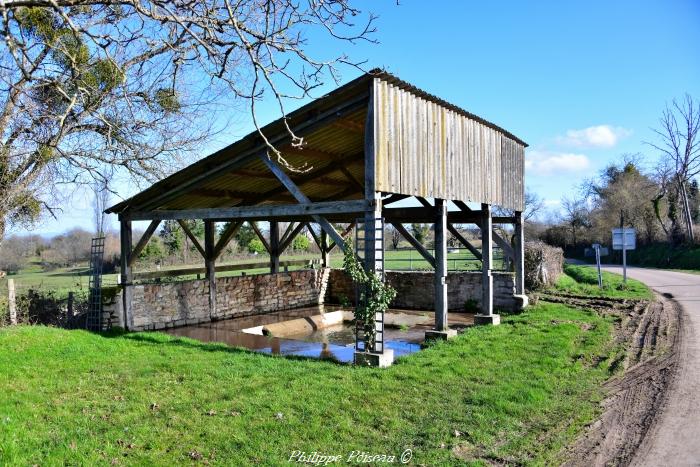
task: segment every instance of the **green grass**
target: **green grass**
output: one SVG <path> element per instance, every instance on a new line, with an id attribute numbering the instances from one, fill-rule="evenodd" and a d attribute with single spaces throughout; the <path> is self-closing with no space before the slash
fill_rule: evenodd
<path id="1" fill-rule="evenodd" d="M 598 278 L 596 268 L 591 266 L 566 264 L 564 267 L 564 273 L 559 279 L 554 290 L 575 294 L 593 296 L 603 296 L 620 298 L 643 299 L 648 299 L 652 298 L 652 294 L 648 287 L 642 283 L 633 279 L 628 278 L 626 286 L 621 275 L 603 271 L 603 289 L 598 288 Z"/>
<path id="2" fill-rule="evenodd" d="M 455 453 L 481 465 L 493 462 L 551 464 L 560 461 L 561 450 L 594 417 L 602 395 L 601 382 L 610 376 L 612 322 L 593 313 L 542 302 L 521 315 L 504 317 L 502 326 L 472 328 L 456 338 L 404 358 L 388 369 L 359 368 L 319 361 L 268 356 L 156 333 L 141 333 L 107 336 L 42 327 L 21 327 L 0 329 L 0 465 L 102 465 L 111 464 L 168 465 L 191 462 L 190 453 L 197 452 L 210 463 L 225 465 L 282 465 L 294 450 L 346 455 L 353 450 L 395 455 L 412 448 L 415 464 L 457 465 L 463 462 Z"/>

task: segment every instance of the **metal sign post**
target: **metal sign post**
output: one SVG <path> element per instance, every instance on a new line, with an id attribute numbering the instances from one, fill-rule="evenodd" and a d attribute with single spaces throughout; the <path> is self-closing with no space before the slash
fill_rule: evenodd
<path id="1" fill-rule="evenodd" d="M 623 266 L 623 281 L 627 283 L 626 252 L 628 250 L 634 250 L 636 247 L 636 230 L 632 228 L 616 228 L 612 229 L 613 249 L 616 250 L 622 250 Z"/>
<path id="2" fill-rule="evenodd" d="M 598 277 L 598 282 L 599 288 L 603 289 L 602 288 L 602 283 L 601 260 L 601 245 L 597 243 L 592 245 L 593 250 L 594 248 L 595 254 L 596 262 Z"/>

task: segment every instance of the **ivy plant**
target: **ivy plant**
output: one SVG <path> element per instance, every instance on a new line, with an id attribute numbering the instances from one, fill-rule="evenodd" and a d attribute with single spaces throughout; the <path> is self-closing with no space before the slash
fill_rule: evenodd
<path id="1" fill-rule="evenodd" d="M 396 295 L 396 290 L 385 282 L 374 272 L 368 272 L 354 253 L 351 242 L 347 240 L 345 244 L 345 250 L 343 268 L 355 285 L 359 287 L 362 295 L 354 310 L 354 316 L 356 323 L 361 323 L 366 350 L 373 350 L 375 346 L 376 331 L 374 322 L 376 313 L 383 313 L 388 309 L 389 305 Z"/>

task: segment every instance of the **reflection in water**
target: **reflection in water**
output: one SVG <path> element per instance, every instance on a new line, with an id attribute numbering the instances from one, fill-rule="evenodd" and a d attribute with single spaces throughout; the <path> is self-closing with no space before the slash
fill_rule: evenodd
<path id="1" fill-rule="evenodd" d="M 354 351 L 354 326 L 349 323 L 340 324 L 287 338 L 278 338 L 245 333 L 240 330 L 248 328 L 301 317 L 316 315 L 322 312 L 318 306 L 250 317 L 229 319 L 216 322 L 180 327 L 165 331 L 172 335 L 191 338 L 205 342 L 219 342 L 235 347 L 241 347 L 265 353 L 302 356 L 344 362 L 352 362 Z M 422 339 L 422 332 L 416 333 L 385 329 L 386 347 L 394 350 L 395 357 L 415 352 L 420 350 L 420 341 L 416 339 L 419 334 Z M 327 305 L 323 311 L 333 311 Z"/>

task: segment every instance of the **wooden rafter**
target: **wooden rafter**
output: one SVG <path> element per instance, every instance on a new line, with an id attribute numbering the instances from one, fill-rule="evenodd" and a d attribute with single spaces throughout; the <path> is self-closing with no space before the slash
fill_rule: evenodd
<path id="1" fill-rule="evenodd" d="M 515 252 L 511 245 L 505 240 L 494 230 L 492 233 L 492 240 L 503 250 L 504 254 L 513 259 L 515 259 Z M 506 216 L 490 216 L 492 224 L 495 223 L 516 223 L 516 217 Z M 460 208 L 463 212 L 474 213 L 478 212 L 471 209 L 463 201 L 454 201 L 455 205 Z"/>
<path id="2" fill-rule="evenodd" d="M 129 256 L 128 261 L 128 265 L 132 266 L 138 258 L 140 254 L 145 247 L 160 223 L 160 220 L 153 220 L 149 225 L 137 244 L 134 248 L 133 252 Z"/>
<path id="3" fill-rule="evenodd" d="M 271 249 L 270 245 L 262 232 L 257 225 L 257 223 L 253 221 L 252 221 L 250 222 L 249 222 L 254 231 L 263 244 L 264 247 L 269 254 L 271 250 Z"/>
<path id="4" fill-rule="evenodd" d="M 222 232 L 218 241 L 214 249 L 214 259 L 217 259 L 236 234 L 242 225 L 243 225 L 244 221 L 239 221 L 235 222 L 230 222 L 226 229 Z"/>
<path id="5" fill-rule="evenodd" d="M 287 190 L 296 198 L 299 203 L 310 203 L 309 199 L 298 187 L 284 171 L 280 166 L 269 157 L 265 155 L 260 157 L 263 162 L 277 177 Z M 331 238 L 339 244 L 343 244 L 343 239 L 329 222 L 324 218 L 319 215 L 313 215 L 312 217 Z"/>
<path id="6" fill-rule="evenodd" d="M 204 258 L 206 258 L 206 252 L 197 239 L 191 231 L 187 225 L 182 219 L 178 219 L 177 221 L 187 236 L 192 242 L 195 247 Z"/>

